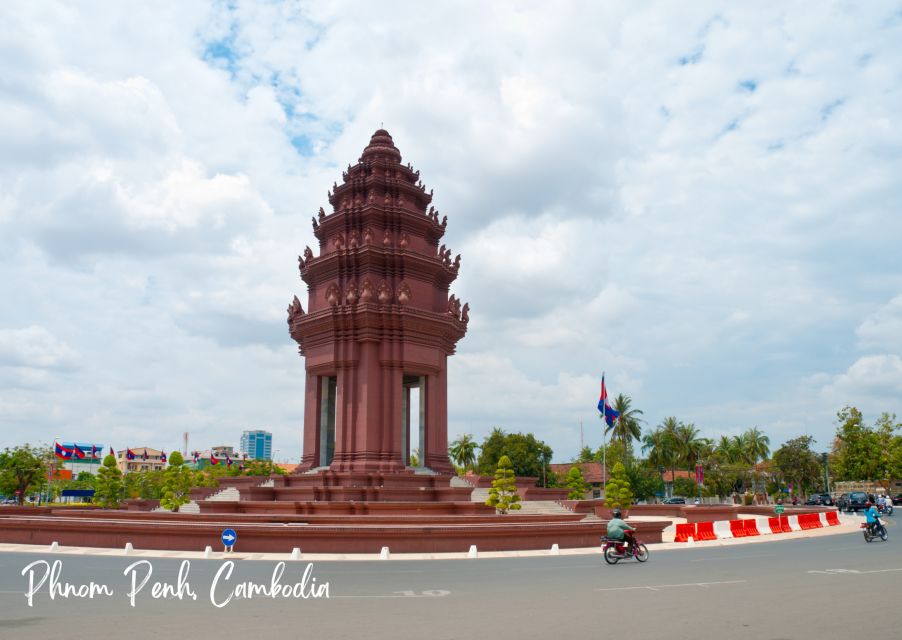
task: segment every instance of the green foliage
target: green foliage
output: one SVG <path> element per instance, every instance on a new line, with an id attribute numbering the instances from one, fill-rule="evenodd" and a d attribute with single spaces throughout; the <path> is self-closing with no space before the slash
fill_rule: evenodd
<path id="1" fill-rule="evenodd" d="M 631 449 L 626 446 L 623 442 L 616 440 L 608 441 L 606 445 L 600 446 L 594 455 L 594 460 L 600 463 L 605 463 L 609 467 L 619 460 L 628 466 L 633 464 L 633 457 Z"/>
<path id="2" fill-rule="evenodd" d="M 477 464 L 478 472 L 483 475 L 488 475 L 493 473 L 503 456 L 508 456 L 515 476 L 522 476 L 537 477 L 541 481 L 543 466 L 552 459 L 553 452 L 551 448 L 532 434 L 513 433 L 509 434 L 496 427 L 483 441 Z"/>
<path id="3" fill-rule="evenodd" d="M 621 442 L 627 450 L 631 450 L 633 441 L 639 441 L 641 434 L 640 417 L 644 414 L 642 410 L 632 408 L 631 398 L 621 393 L 613 401 L 612 406 L 620 415 L 611 426 L 605 425 L 605 434 L 611 433 L 611 439 Z M 602 419 L 603 415 L 599 414 Z"/>
<path id="4" fill-rule="evenodd" d="M 499 460 L 492 486 L 489 492 L 489 497 L 485 504 L 496 508 L 498 513 L 505 514 L 509 511 L 521 509 L 520 500 L 516 487 L 515 476 L 510 458 L 503 454 Z"/>
<path id="5" fill-rule="evenodd" d="M 590 490 L 590 486 L 584 479 L 581 469 L 577 466 L 572 466 L 569 471 L 566 480 L 566 487 L 570 490 L 568 494 L 568 499 L 573 500 L 580 500 L 585 499 L 586 493 Z"/>
<path id="6" fill-rule="evenodd" d="M 674 482 L 673 489 L 673 496 L 694 497 L 698 495 L 698 485 L 693 478 L 677 477 Z"/>
<path id="7" fill-rule="evenodd" d="M 112 455 L 106 455 L 95 479 L 95 486 L 94 503 L 107 508 L 118 508 L 126 494 L 122 471 L 118 468 L 116 458 Z"/>
<path id="8" fill-rule="evenodd" d="M 591 462 L 595 461 L 595 454 L 589 446 L 583 446 L 575 462 L 582 463 Z"/>
<path id="9" fill-rule="evenodd" d="M 626 467 L 627 479 L 634 494 L 634 497 L 638 500 L 646 500 L 653 497 L 658 493 L 663 493 L 664 489 L 664 483 L 656 468 L 643 465 L 631 465 Z"/>
<path id="10" fill-rule="evenodd" d="M 902 476 L 902 437 L 896 434 L 902 425 L 895 422 L 896 418 L 894 414 L 883 413 L 873 428 L 864 423 L 861 412 L 856 408 L 847 406 L 837 413 L 839 424 L 836 433 L 831 461 L 831 466 L 834 478 L 838 480 L 879 481 L 887 487 L 890 480 Z"/>
<path id="11" fill-rule="evenodd" d="M 773 468 L 784 483 L 793 485 L 793 492 L 798 495 L 804 495 L 821 486 L 822 468 L 816 455 L 810 448 L 814 440 L 811 436 L 801 436 L 785 442 L 773 455 Z"/>
<path id="12" fill-rule="evenodd" d="M 465 471 L 474 467 L 476 463 L 476 452 L 478 448 L 478 444 L 473 439 L 472 434 L 463 434 L 453 442 L 449 448 L 449 455 L 451 459 L 457 466 L 462 467 Z"/>
<path id="13" fill-rule="evenodd" d="M 24 445 L 5 449 L 0 455 L 0 493 L 10 496 L 15 496 L 16 491 L 20 491 L 19 498 L 20 504 L 31 491 L 38 490 L 46 485 L 48 468 L 45 461 L 50 455 L 46 448 L 33 447 L 28 442 Z"/>
<path id="14" fill-rule="evenodd" d="M 175 450 L 169 457 L 169 466 L 165 469 L 162 487 L 161 506 L 172 511 L 178 511 L 180 506 L 189 502 L 190 498 L 189 494 L 192 484 L 193 475 L 191 470 L 182 465 L 182 456 Z"/>
<path id="15" fill-rule="evenodd" d="M 624 466 L 621 462 L 617 462 L 612 470 L 611 477 L 606 486 L 605 491 L 605 505 L 612 509 L 615 508 L 628 509 L 634 501 L 634 497 L 629 480 L 627 478 L 626 470 Z"/>

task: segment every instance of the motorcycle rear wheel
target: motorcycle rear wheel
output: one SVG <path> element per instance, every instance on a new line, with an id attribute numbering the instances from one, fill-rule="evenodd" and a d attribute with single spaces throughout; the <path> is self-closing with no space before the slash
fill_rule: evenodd
<path id="1" fill-rule="evenodd" d="M 866 530 L 863 533 L 865 539 L 868 544 L 872 541 L 872 537 L 870 533 Z"/>
<path id="2" fill-rule="evenodd" d="M 637 551 L 635 555 L 636 560 L 640 562 L 644 562 L 648 560 L 649 553 L 645 544 L 639 543 Z"/>
<path id="3" fill-rule="evenodd" d="M 603 554 L 605 561 L 609 564 L 615 564 L 619 561 L 620 557 L 617 553 L 615 547 L 606 547 Z"/>

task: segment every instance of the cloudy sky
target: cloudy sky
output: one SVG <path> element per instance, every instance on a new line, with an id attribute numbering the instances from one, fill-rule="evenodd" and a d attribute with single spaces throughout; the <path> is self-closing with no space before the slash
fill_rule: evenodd
<path id="1" fill-rule="evenodd" d="M 612 392 L 629 394 L 651 428 L 671 414 L 713 436 L 759 426 L 775 444 L 805 433 L 827 448 L 839 408 L 856 404 L 870 422 L 883 410 L 902 414 L 902 9 L 900 2 L 743 4 L 472 2 L 420 3 L 24 2 L 0 3 L 0 446 L 60 439 L 175 448 L 188 430 L 192 448 L 237 443 L 243 428 L 271 429 L 279 458 L 299 458 L 304 365 L 287 333 L 285 308 L 295 293 L 305 300 L 296 257 L 313 238 L 309 219 L 382 122 L 435 195 L 434 205 L 449 217 L 447 245 L 464 260 L 454 292 L 472 305 L 470 329 L 450 364 L 449 434 L 483 436 L 493 427 L 533 432 L 553 446 L 558 462 L 576 455 L 582 419 L 587 445 L 602 442 L 595 405 L 602 370 Z"/>

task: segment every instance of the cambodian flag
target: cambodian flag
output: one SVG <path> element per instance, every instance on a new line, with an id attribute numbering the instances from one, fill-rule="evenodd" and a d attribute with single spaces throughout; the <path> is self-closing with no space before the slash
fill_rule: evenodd
<path id="1" fill-rule="evenodd" d="M 210 461 L 211 465 L 218 465 L 219 463 L 218 459 L 211 453 L 210 457 Z"/>
<path id="2" fill-rule="evenodd" d="M 97 446 L 92 444 L 91 455 L 91 459 L 96 459 L 98 450 Z"/>
<path id="3" fill-rule="evenodd" d="M 109 455 L 111 455 L 115 457 L 115 453 L 111 445 L 110 447 L 110 451 Z"/>
<path id="4" fill-rule="evenodd" d="M 148 459 L 148 456 L 146 447 L 145 447 L 142 454 L 142 460 L 145 461 Z"/>
<path id="5" fill-rule="evenodd" d="M 601 389 L 599 401 L 597 407 L 599 411 L 603 416 L 608 426 L 613 426 L 614 421 L 618 419 L 620 415 L 618 411 L 614 410 L 610 405 L 608 401 L 608 397 L 603 374 L 601 385 Z"/>
<path id="6" fill-rule="evenodd" d="M 135 460 L 136 458 L 136 454 L 129 448 L 127 448 L 126 453 L 126 459 L 129 460 Z"/>
<path id="7" fill-rule="evenodd" d="M 73 444 L 72 450 L 72 454 L 75 458 L 79 459 L 83 459 L 85 457 L 85 453 L 76 445 L 78 444 Z"/>
<path id="8" fill-rule="evenodd" d="M 164 451 L 161 450 L 161 452 L 160 459 L 163 464 L 167 463 L 167 457 Z"/>
<path id="9" fill-rule="evenodd" d="M 62 459 L 71 459 L 73 453 L 71 449 L 62 446 L 58 443 L 55 443 L 55 456 Z"/>
<path id="10" fill-rule="evenodd" d="M 199 461 L 199 453 L 196 451 L 193 452 L 194 463 L 197 464 Z"/>
<path id="11" fill-rule="evenodd" d="M 226 458 L 227 466 L 230 468 L 232 464 L 232 461 L 228 454 L 226 454 Z"/>

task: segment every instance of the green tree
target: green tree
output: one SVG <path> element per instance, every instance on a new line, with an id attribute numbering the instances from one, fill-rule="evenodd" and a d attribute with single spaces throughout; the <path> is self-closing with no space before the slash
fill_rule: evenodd
<path id="1" fill-rule="evenodd" d="M 768 437 L 756 427 L 744 431 L 744 433 L 740 435 L 738 440 L 740 448 L 743 453 L 743 458 L 754 466 L 758 461 L 767 459 L 770 453 L 769 449 L 770 441 Z"/>
<path id="2" fill-rule="evenodd" d="M 626 470 L 624 466 L 621 462 L 617 462 L 612 470 L 611 477 L 606 486 L 605 491 L 605 504 L 610 508 L 615 508 L 628 509 L 632 504 L 634 500 L 634 496 L 631 489 L 631 485 L 627 477 Z"/>
<path id="3" fill-rule="evenodd" d="M 582 463 L 591 462 L 595 461 L 595 454 L 589 446 L 583 446 L 579 453 L 577 458 L 574 462 Z"/>
<path id="4" fill-rule="evenodd" d="M 503 454 L 499 460 L 492 486 L 489 492 L 489 496 L 485 504 L 496 508 L 498 513 L 506 514 L 509 510 L 521 510 L 520 499 L 516 486 L 515 477 L 510 458 Z"/>
<path id="5" fill-rule="evenodd" d="M 126 495 L 122 471 L 118 468 L 116 458 L 108 454 L 104 459 L 99 469 L 95 483 L 94 503 L 107 508 L 117 508 Z"/>
<path id="6" fill-rule="evenodd" d="M 512 468 L 516 476 L 538 477 L 541 483 L 543 465 L 552 459 L 553 453 L 552 449 L 542 441 L 535 438 L 533 434 L 512 433 L 508 434 L 499 428 L 495 428 L 484 440 L 480 448 L 480 453 L 477 464 L 477 471 L 483 475 L 490 475 L 494 472 L 502 456 L 507 456 L 511 462 Z"/>
<path id="7" fill-rule="evenodd" d="M 566 480 L 566 485 L 569 490 L 568 499 L 573 500 L 580 500 L 585 499 L 586 494 L 590 488 L 589 484 L 584 479 L 581 469 L 577 466 L 572 466 L 569 471 Z"/>
<path id="8" fill-rule="evenodd" d="M 680 424 L 674 434 L 675 444 L 675 448 L 680 461 L 684 464 L 689 472 L 692 473 L 709 445 L 706 439 L 699 437 L 699 431 L 692 423 L 687 424 Z"/>
<path id="9" fill-rule="evenodd" d="M 648 466 L 647 461 L 645 465 L 638 464 L 625 467 L 628 480 L 636 500 L 646 500 L 653 497 L 659 493 L 663 494 L 664 488 L 664 483 L 657 467 Z"/>
<path id="10" fill-rule="evenodd" d="M 0 455 L 0 493 L 12 496 L 17 496 L 20 505 L 29 492 L 40 489 L 47 483 L 47 467 L 45 461 L 48 456 L 46 449 L 34 447 L 27 443 L 25 445 L 5 449 Z"/>
<path id="11" fill-rule="evenodd" d="M 161 506 L 174 512 L 178 511 L 181 505 L 188 503 L 190 499 L 189 493 L 192 485 L 192 475 L 189 469 L 183 466 L 183 456 L 177 451 L 173 451 L 168 458 L 168 466 L 165 470 L 162 488 Z"/>
<path id="12" fill-rule="evenodd" d="M 478 444 L 473 439 L 472 434 L 463 434 L 454 441 L 449 448 L 449 455 L 456 465 L 465 469 L 472 469 L 476 463 L 476 452 L 478 448 Z"/>
<path id="13" fill-rule="evenodd" d="M 627 450 L 631 450 L 632 446 L 632 441 L 639 441 L 641 436 L 640 416 L 644 414 L 641 410 L 632 408 L 632 402 L 630 397 L 620 393 L 614 400 L 612 405 L 615 410 L 619 412 L 619 416 L 611 426 L 606 425 L 605 434 L 611 433 L 612 440 L 618 440 L 623 443 Z"/>
<path id="14" fill-rule="evenodd" d="M 839 425 L 836 432 L 833 451 L 833 473 L 836 480 L 870 481 L 876 479 L 879 473 L 880 442 L 874 431 L 864 423 L 861 412 L 857 408 L 845 406 L 837 415 Z"/>
<path id="15" fill-rule="evenodd" d="M 807 435 L 792 439 L 783 444 L 773 455 L 773 466 L 785 484 L 793 484 L 793 491 L 798 495 L 804 495 L 820 486 L 822 471 L 818 458 L 811 448 L 814 439 Z"/>
<path id="16" fill-rule="evenodd" d="M 902 428 L 902 424 L 896 422 L 896 415 L 884 412 L 876 422 L 874 431 L 879 453 L 877 463 L 876 478 L 887 492 L 889 489 L 890 483 L 893 479 L 902 477 L 902 436 L 896 435 L 897 431 Z"/>

